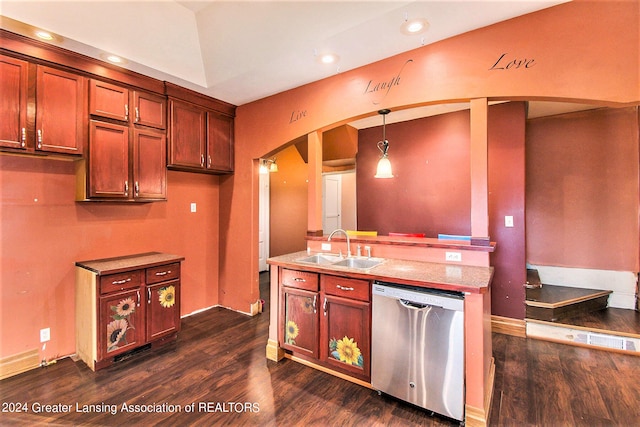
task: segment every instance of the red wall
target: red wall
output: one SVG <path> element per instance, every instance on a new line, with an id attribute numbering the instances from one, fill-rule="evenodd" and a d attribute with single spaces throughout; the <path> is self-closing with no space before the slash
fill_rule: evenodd
<path id="1" fill-rule="evenodd" d="M 524 103 L 498 104 L 489 108 L 488 117 L 488 175 L 489 233 L 491 240 L 497 242 L 496 250 L 490 256 L 490 262 L 494 268 L 491 309 L 494 315 L 523 319 L 525 314 L 525 291 L 522 285 L 526 282 L 525 225 L 525 119 L 526 115 Z M 515 227 L 509 228 L 505 227 L 504 216 L 513 216 Z"/>
<path id="2" fill-rule="evenodd" d="M 382 138 L 382 126 L 359 131 L 359 148 L 357 160 L 358 230 L 376 230 L 383 235 L 391 231 L 406 232 L 424 232 L 427 237 L 435 237 L 440 233 L 470 235 L 470 229 L 470 121 L 469 110 L 389 125 L 385 133 L 390 144 L 389 157 L 393 166 L 394 179 L 382 180 L 373 178 L 380 153 L 375 143 Z M 492 291 L 492 314 L 517 318 L 524 318 L 524 291 L 522 285 L 526 280 L 525 255 L 525 184 L 524 180 L 525 128 L 525 105 L 522 101 L 491 106 L 488 113 L 489 223 L 490 239 L 498 243 L 496 250 L 491 256 L 491 264 L 495 269 Z M 504 228 L 504 215 L 513 215 L 515 227 Z"/>
<path id="3" fill-rule="evenodd" d="M 533 120 L 527 124 L 527 252 L 529 263 L 536 264 L 638 272 L 638 225 L 639 127 L 638 108 L 596 110 Z"/>
<path id="4" fill-rule="evenodd" d="M 46 359 L 75 353 L 74 298 L 76 261 L 153 251 L 161 251 L 186 257 L 182 267 L 182 315 L 218 304 L 218 280 L 219 192 L 218 177 L 170 171 L 168 175 L 168 201 L 145 204 L 75 203 L 75 164 L 69 161 L 1 155 L 0 160 L 0 219 L 1 223 L 0 270 L 0 331 L 2 342 L 0 358 L 43 346 L 39 343 L 39 329 L 51 327 L 51 339 L 41 356 Z M 190 213 L 190 202 L 196 202 L 197 213 Z"/>
<path id="5" fill-rule="evenodd" d="M 386 125 L 386 137 L 389 142 L 389 156 L 393 169 L 394 179 L 374 179 L 377 162 L 381 154 L 376 145 L 382 138 L 382 126 L 360 130 L 358 137 L 358 151 L 356 165 L 358 230 L 376 230 L 383 235 L 392 232 L 425 233 L 427 237 L 437 237 L 438 233 L 469 235 L 470 231 L 470 134 L 469 110 Z"/>

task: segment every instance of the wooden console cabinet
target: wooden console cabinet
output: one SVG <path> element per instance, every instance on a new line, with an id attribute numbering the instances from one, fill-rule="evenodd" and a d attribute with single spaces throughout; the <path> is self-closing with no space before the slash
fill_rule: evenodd
<path id="1" fill-rule="evenodd" d="M 175 339 L 180 328 L 180 267 L 184 257 L 155 252 L 149 253 L 89 261 L 76 262 L 76 354 L 94 371 L 110 365 L 122 354 L 149 344 L 154 345 L 161 344 Z"/>

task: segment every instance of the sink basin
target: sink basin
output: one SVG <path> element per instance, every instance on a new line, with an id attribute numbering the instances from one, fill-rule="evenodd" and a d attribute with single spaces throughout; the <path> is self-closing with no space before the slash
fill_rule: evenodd
<path id="1" fill-rule="evenodd" d="M 334 266 L 339 266 L 351 268 L 362 269 L 366 269 L 374 267 L 382 263 L 385 259 L 377 258 L 355 258 L 347 258 L 341 261 L 333 263 Z"/>
<path id="2" fill-rule="evenodd" d="M 298 262 L 315 264 L 324 265 L 329 264 L 333 264 L 343 259 L 339 256 L 335 255 L 323 254 L 317 254 L 307 257 L 296 260 Z"/>

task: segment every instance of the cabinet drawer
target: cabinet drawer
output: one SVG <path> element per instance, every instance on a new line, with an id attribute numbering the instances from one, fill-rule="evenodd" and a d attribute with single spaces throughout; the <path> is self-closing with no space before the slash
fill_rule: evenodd
<path id="1" fill-rule="evenodd" d="M 172 263 L 174 264 L 169 264 L 146 269 L 146 284 L 151 284 L 179 278 L 180 272 L 180 263 Z"/>
<path id="2" fill-rule="evenodd" d="M 103 294 L 139 287 L 141 283 L 142 273 L 141 269 L 132 271 L 108 275 L 102 276 L 100 278 L 100 293 Z"/>
<path id="3" fill-rule="evenodd" d="M 318 274 L 314 273 L 307 272 L 303 272 L 294 270 L 282 269 L 281 280 L 283 286 L 284 286 L 307 290 L 312 291 L 318 291 Z"/>
<path id="4" fill-rule="evenodd" d="M 355 299 L 363 301 L 370 301 L 370 281 L 364 280 L 354 279 L 328 275 L 322 275 L 321 279 L 322 289 L 326 294 Z"/>

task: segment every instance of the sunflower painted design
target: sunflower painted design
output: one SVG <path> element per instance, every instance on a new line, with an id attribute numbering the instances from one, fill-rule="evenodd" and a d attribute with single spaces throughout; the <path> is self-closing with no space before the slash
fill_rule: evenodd
<path id="1" fill-rule="evenodd" d="M 286 328 L 286 342 L 289 344 L 295 344 L 295 339 L 298 335 L 299 333 L 299 329 L 297 325 L 294 321 L 289 320 L 287 323 Z"/>
<path id="2" fill-rule="evenodd" d="M 165 308 L 171 308 L 175 303 L 175 286 L 168 286 L 166 287 L 160 288 L 158 292 L 160 305 Z"/>
<path id="3" fill-rule="evenodd" d="M 360 350 L 352 338 L 351 339 L 346 336 L 343 339 L 339 340 L 332 338 L 329 343 L 331 354 L 334 358 L 348 364 L 363 367 L 363 358 Z"/>
<path id="4" fill-rule="evenodd" d="M 122 318 L 126 318 L 135 311 L 135 303 L 132 298 L 127 298 L 122 300 L 115 306 L 115 310 L 116 314 Z"/>
<path id="5" fill-rule="evenodd" d="M 125 336 L 127 330 L 129 326 L 128 322 L 124 319 L 117 319 L 107 324 L 107 343 L 108 341 L 107 351 L 112 351 L 118 348 L 119 343 Z"/>

